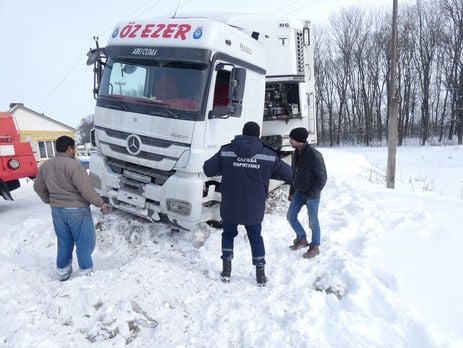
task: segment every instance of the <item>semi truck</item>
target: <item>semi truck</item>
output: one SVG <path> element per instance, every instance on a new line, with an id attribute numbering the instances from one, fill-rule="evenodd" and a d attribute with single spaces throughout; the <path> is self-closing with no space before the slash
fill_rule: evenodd
<path id="1" fill-rule="evenodd" d="M 114 207 L 154 221 L 162 221 L 186 230 L 193 230 L 202 222 L 220 222 L 220 178 L 206 178 L 201 168 L 205 161 L 242 131 L 243 125 L 250 120 L 261 125 L 261 140 L 283 155 L 293 151 L 289 143 L 289 131 L 296 127 L 308 128 L 310 144 L 317 141 L 314 92 L 313 48 L 310 40 L 310 21 L 275 18 L 250 14 L 211 13 L 122 22 L 116 25 L 105 47 L 100 47 L 96 37 L 96 48 L 90 49 L 87 64 L 94 67 L 94 94 L 96 101 L 92 142 L 97 151 L 91 155 L 89 173 L 95 189 Z"/>
<path id="2" fill-rule="evenodd" d="M 21 142 L 12 115 L 8 112 L 0 112 L 0 195 L 6 200 L 14 200 L 10 192 L 20 187 L 20 178 L 35 178 L 38 170 L 37 164 L 29 142 Z"/>

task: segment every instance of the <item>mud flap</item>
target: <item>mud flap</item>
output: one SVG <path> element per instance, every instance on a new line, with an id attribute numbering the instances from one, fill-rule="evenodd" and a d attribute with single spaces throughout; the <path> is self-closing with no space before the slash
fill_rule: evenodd
<path id="1" fill-rule="evenodd" d="M 5 200 L 12 200 L 13 202 L 13 199 L 10 193 L 10 190 L 7 184 L 1 180 L 0 181 L 0 193 Z"/>

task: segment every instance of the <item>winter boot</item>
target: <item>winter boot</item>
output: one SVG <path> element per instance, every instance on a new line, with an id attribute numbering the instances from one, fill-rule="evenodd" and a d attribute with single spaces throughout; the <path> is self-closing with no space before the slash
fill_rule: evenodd
<path id="1" fill-rule="evenodd" d="M 59 280 L 60 281 L 65 281 L 69 279 L 72 273 L 73 269 L 71 264 L 69 264 L 69 265 L 63 268 L 57 268 L 57 272 Z"/>
<path id="2" fill-rule="evenodd" d="M 266 285 L 267 281 L 267 278 L 265 274 L 265 266 L 263 265 L 256 265 L 256 279 L 258 286 L 262 287 Z"/>
<path id="3" fill-rule="evenodd" d="M 309 243 L 307 241 L 306 237 L 305 237 L 300 240 L 296 239 L 293 241 L 293 245 L 292 245 L 288 247 L 292 250 L 297 250 L 301 248 L 308 247 L 309 245 Z"/>
<path id="4" fill-rule="evenodd" d="M 223 260 L 223 269 L 221 273 L 220 272 L 222 282 L 227 283 L 231 282 L 230 281 L 231 272 L 232 264 L 231 260 Z"/>
<path id="5" fill-rule="evenodd" d="M 86 269 L 82 270 L 81 268 L 79 271 L 79 275 L 82 276 L 91 276 L 93 273 L 93 267 Z"/>
<path id="6" fill-rule="evenodd" d="M 303 257 L 309 259 L 314 257 L 318 255 L 319 255 L 320 251 L 319 250 L 319 246 L 315 246 L 311 245 L 307 251 L 307 252 L 303 254 Z"/>

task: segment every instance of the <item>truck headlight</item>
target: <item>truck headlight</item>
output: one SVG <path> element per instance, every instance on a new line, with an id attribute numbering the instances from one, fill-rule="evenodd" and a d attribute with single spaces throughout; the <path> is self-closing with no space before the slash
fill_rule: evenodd
<path id="1" fill-rule="evenodd" d="M 167 205 L 167 210 L 180 215 L 185 216 L 189 216 L 191 213 L 191 203 L 186 201 L 183 201 L 175 199 L 167 199 L 166 203 Z"/>
<path id="2" fill-rule="evenodd" d="M 20 162 L 16 159 L 10 159 L 8 162 L 8 167 L 11 169 L 15 170 L 19 168 L 20 166 Z"/>

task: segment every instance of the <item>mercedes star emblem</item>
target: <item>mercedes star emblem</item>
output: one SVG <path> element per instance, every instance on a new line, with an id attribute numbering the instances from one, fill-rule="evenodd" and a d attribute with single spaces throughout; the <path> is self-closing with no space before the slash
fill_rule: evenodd
<path id="1" fill-rule="evenodd" d="M 131 134 L 127 139 L 127 143 L 126 148 L 128 152 L 132 155 L 136 155 L 140 153 L 141 149 L 141 140 L 139 136 L 134 134 Z"/>

